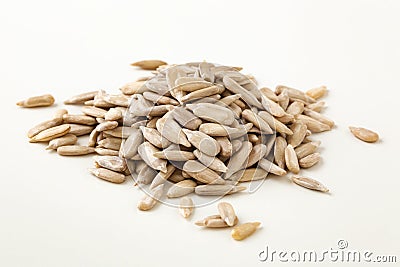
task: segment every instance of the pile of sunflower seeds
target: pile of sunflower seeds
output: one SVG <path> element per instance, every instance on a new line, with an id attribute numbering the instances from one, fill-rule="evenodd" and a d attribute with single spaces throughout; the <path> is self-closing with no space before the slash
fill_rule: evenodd
<path id="1" fill-rule="evenodd" d="M 187 219 L 195 206 L 189 194 L 219 197 L 240 192 L 247 188 L 242 183 L 266 179 L 268 175 L 284 176 L 289 172 L 294 174 L 290 178 L 294 183 L 306 188 L 328 193 L 328 188 L 316 180 L 298 175 L 302 168 L 309 168 L 320 162 L 320 155 L 317 151 L 321 142 L 310 139 L 313 134 L 331 130 L 335 123 L 320 113 L 326 104 L 320 100 L 327 92 L 325 85 L 304 92 L 287 86 L 277 86 L 274 91 L 265 87 L 259 88 L 253 76 L 241 74 L 239 67 L 231 67 L 202 62 L 189 63 L 181 65 L 168 65 L 162 61 L 148 60 L 131 64 L 152 71 L 151 76 L 140 78 L 121 87 L 120 94 L 109 94 L 102 90 L 85 93 L 72 97 L 63 103 L 70 105 L 82 105 L 82 114 L 74 115 L 64 109 L 57 111 L 53 118 L 33 127 L 28 133 L 31 142 L 48 142 L 47 149 L 54 149 L 62 156 L 76 156 L 95 153 L 94 166 L 90 171 L 96 177 L 114 183 L 122 183 L 131 175 L 137 185 L 148 185 L 148 189 L 138 204 L 139 210 L 150 210 L 164 198 L 181 198 L 180 213 Z M 76 145 L 79 136 L 89 135 L 88 145 Z M 231 217 L 227 227 L 234 225 Z M 19 103 L 31 103 L 27 100 Z"/>

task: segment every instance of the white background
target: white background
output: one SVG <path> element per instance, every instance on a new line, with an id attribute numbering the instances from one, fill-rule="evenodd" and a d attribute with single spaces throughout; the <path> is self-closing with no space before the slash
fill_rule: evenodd
<path id="1" fill-rule="evenodd" d="M 336 249 L 338 239 L 346 239 L 353 250 L 367 250 L 384 255 L 396 255 L 400 262 L 399 169 L 399 76 L 400 66 L 400 1 L 92 1 L 26 1 L 2 1 L 0 9 L 0 69 L 1 103 L 0 251 L 0 266 L 198 266 L 253 266 L 271 264 L 258 262 L 258 254 L 266 245 L 275 250 L 317 250 Z M 196 210 L 192 218 L 186 222 L 173 208 L 160 206 L 149 212 L 137 212 L 136 204 L 142 193 L 130 183 L 115 185 L 96 179 L 86 171 L 92 164 L 91 158 L 64 158 L 45 150 L 43 145 L 29 144 L 25 133 L 32 126 L 50 117 L 67 97 L 87 90 L 104 89 L 111 91 L 143 74 L 129 66 L 130 62 L 150 58 L 162 59 L 172 63 L 204 60 L 228 65 L 243 66 L 244 72 L 255 74 L 261 85 L 273 87 L 280 83 L 305 90 L 323 84 L 331 90 L 325 100 L 329 106 L 324 113 L 337 123 L 335 130 L 313 137 L 322 141 L 322 161 L 318 166 L 304 173 L 325 183 L 332 190 L 330 195 L 313 192 L 293 185 L 284 178 L 267 180 L 257 193 L 230 196 L 228 200 L 234 205 L 241 221 L 261 221 L 263 227 L 253 236 L 242 242 L 232 241 L 229 230 L 201 230 L 193 224 L 195 220 L 216 212 L 216 204 Z M 51 92 L 58 102 L 53 108 L 29 109 L 16 108 L 15 102 L 26 97 Z M 378 131 L 383 140 L 376 144 L 363 143 L 350 136 L 348 125 L 364 126 Z"/>

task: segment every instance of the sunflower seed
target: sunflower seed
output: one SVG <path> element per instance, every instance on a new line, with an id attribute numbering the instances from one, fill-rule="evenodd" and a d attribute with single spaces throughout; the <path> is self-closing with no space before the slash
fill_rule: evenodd
<path id="1" fill-rule="evenodd" d="M 107 169 L 118 172 L 123 172 L 127 167 L 125 160 L 122 159 L 116 156 L 94 156 L 93 158 L 96 163 L 100 166 Z"/>
<path id="2" fill-rule="evenodd" d="M 58 125 L 60 126 L 55 126 L 47 129 L 40 132 L 36 135 L 32 137 L 29 141 L 30 142 L 43 142 L 51 140 L 65 135 L 70 132 L 71 127 L 68 125 Z"/>
<path id="3" fill-rule="evenodd" d="M 128 95 L 138 94 L 143 93 L 149 90 L 145 85 L 145 81 L 136 81 L 134 82 L 128 83 L 121 87 L 120 89 L 123 94 Z"/>
<path id="4" fill-rule="evenodd" d="M 185 218 L 188 218 L 192 213 L 194 209 L 194 205 L 192 199 L 188 197 L 183 197 L 180 202 L 179 210 L 180 214 Z"/>
<path id="5" fill-rule="evenodd" d="M 162 159 L 166 159 L 170 161 L 183 161 L 192 160 L 196 158 L 194 154 L 192 152 L 175 150 L 176 151 L 172 150 L 168 151 L 169 150 L 163 150 L 165 151 L 160 151 L 153 154 L 156 157 Z"/>
<path id="6" fill-rule="evenodd" d="M 108 149 L 104 148 L 96 147 L 95 150 L 96 153 L 100 155 L 109 156 L 117 156 L 119 155 L 119 151 L 117 150 Z"/>
<path id="7" fill-rule="evenodd" d="M 199 81 L 192 81 L 178 84 L 178 85 L 173 88 L 173 90 L 177 91 L 192 92 L 206 88 L 207 88 L 213 85 L 213 84 L 207 81 L 201 80 L 197 80 Z"/>
<path id="8" fill-rule="evenodd" d="M 297 101 L 295 101 L 291 104 L 290 104 L 286 110 L 286 114 L 287 113 L 291 115 L 296 116 L 303 113 L 304 109 L 304 103 Z"/>
<path id="9" fill-rule="evenodd" d="M 209 228 L 223 228 L 230 227 L 221 217 L 220 215 L 213 215 L 209 216 L 200 221 L 195 222 L 196 225 L 199 226 L 203 226 Z M 238 220 L 236 216 L 234 223 L 235 226 L 238 222 Z"/>
<path id="10" fill-rule="evenodd" d="M 276 138 L 275 144 L 274 159 L 276 164 L 282 169 L 286 168 L 285 167 L 285 150 L 287 146 L 287 142 L 286 139 L 280 136 Z"/>
<path id="11" fill-rule="evenodd" d="M 258 112 L 258 116 L 268 124 L 272 129 L 277 131 L 277 132 L 285 134 L 292 135 L 293 133 L 286 125 L 275 119 L 272 115 L 267 112 L 263 111 Z"/>
<path id="12" fill-rule="evenodd" d="M 76 136 L 80 136 L 88 134 L 92 132 L 95 127 L 86 125 L 74 124 L 67 124 L 70 126 L 70 130 L 69 133 L 74 134 Z"/>
<path id="13" fill-rule="evenodd" d="M 145 126 L 140 126 L 140 128 L 145 139 L 155 146 L 159 148 L 165 148 L 167 147 L 172 143 L 169 141 L 160 134 L 156 129 L 144 127 Z"/>
<path id="14" fill-rule="evenodd" d="M 240 241 L 248 237 L 254 233 L 260 225 L 260 222 L 252 222 L 248 223 L 245 223 L 234 227 L 232 230 L 231 234 L 232 238 L 238 241 Z"/>
<path id="15" fill-rule="evenodd" d="M 138 205 L 138 209 L 143 211 L 147 211 L 153 208 L 160 199 L 163 193 L 163 189 L 164 185 L 159 185 L 159 186 L 153 189 L 149 194 L 148 196 L 147 194 L 139 201 Z"/>
<path id="16" fill-rule="evenodd" d="M 321 112 L 325 105 L 325 102 L 321 101 L 319 102 L 317 102 L 312 104 L 308 104 L 306 107 L 311 110 L 318 112 Z"/>
<path id="17" fill-rule="evenodd" d="M 274 116 L 279 117 L 281 117 L 285 115 L 286 113 L 284 109 L 278 104 L 268 98 L 263 96 L 261 100 L 264 109 Z"/>
<path id="18" fill-rule="evenodd" d="M 146 70 L 155 70 L 159 67 L 163 65 L 167 65 L 167 63 L 163 61 L 159 60 L 141 60 L 143 61 L 138 61 L 131 64 L 131 66 L 139 67 L 140 68 Z"/>
<path id="19" fill-rule="evenodd" d="M 182 97 L 181 100 L 183 102 L 187 102 L 193 100 L 202 98 L 222 93 L 224 90 L 224 86 L 214 85 L 212 86 L 194 91 Z"/>
<path id="20" fill-rule="evenodd" d="M 327 90 L 326 86 L 319 86 L 321 87 L 314 88 L 307 91 L 306 92 L 307 95 L 312 98 L 316 100 L 317 100 L 321 98 L 326 94 Z"/>
<path id="21" fill-rule="evenodd" d="M 181 144 L 187 147 L 190 147 L 191 145 L 187 139 L 185 134 L 183 133 L 182 129 L 176 121 L 171 117 L 169 113 L 165 115 L 160 119 L 156 122 L 156 126 L 157 130 L 161 133 L 161 135 L 173 143 L 177 144 Z"/>
<path id="22" fill-rule="evenodd" d="M 228 138 L 226 137 L 216 137 L 215 140 L 219 143 L 221 148 L 220 155 L 224 157 L 230 157 L 232 153 L 232 145 Z"/>
<path id="23" fill-rule="evenodd" d="M 260 129 L 260 131 L 264 134 L 272 134 L 273 132 L 271 128 L 267 122 L 260 117 L 255 113 L 248 109 L 244 109 L 242 113 L 242 117 L 253 124 L 255 126 Z"/>
<path id="24" fill-rule="evenodd" d="M 293 135 L 288 136 L 287 139 L 288 143 L 294 147 L 294 148 L 300 145 L 303 141 L 306 136 L 307 132 L 307 126 L 301 122 L 296 122 L 292 124 L 290 128 L 292 130 L 293 134 Z"/>
<path id="25" fill-rule="evenodd" d="M 129 106 L 130 98 L 124 95 L 110 95 L 108 94 L 104 96 L 103 99 L 105 101 L 108 103 L 112 104 L 116 106 L 127 107 Z"/>
<path id="26" fill-rule="evenodd" d="M 334 125 L 334 123 L 333 121 L 329 119 L 317 112 L 306 108 L 304 111 L 304 114 L 322 123 L 328 125 L 331 129 Z"/>
<path id="27" fill-rule="evenodd" d="M 226 184 L 225 185 L 213 184 L 210 184 L 206 185 L 199 185 L 195 187 L 195 192 L 197 195 L 214 196 L 222 196 L 235 193 L 240 192 L 246 189 L 246 187 L 242 186 L 238 186 Z"/>
<path id="28" fill-rule="evenodd" d="M 77 142 L 77 138 L 75 135 L 69 134 L 67 134 L 63 136 L 58 138 L 52 139 L 49 143 L 49 145 L 45 148 L 48 150 L 52 149 L 56 150 L 59 147 L 69 145 L 73 145 Z"/>
<path id="29" fill-rule="evenodd" d="M 194 192 L 194 190 L 197 185 L 197 183 L 192 180 L 183 180 L 171 186 L 167 193 L 167 197 L 170 198 L 174 198 L 181 197 Z"/>
<path id="30" fill-rule="evenodd" d="M 274 92 L 270 89 L 266 87 L 264 87 L 259 89 L 262 94 L 269 99 L 275 102 L 278 102 L 279 100 L 279 99 Z"/>
<path id="31" fill-rule="evenodd" d="M 121 146 L 122 140 L 118 138 L 110 137 L 106 137 L 108 138 L 103 139 L 98 142 L 98 146 L 102 148 L 105 148 L 115 150 L 119 150 Z"/>
<path id="32" fill-rule="evenodd" d="M 201 103 L 197 104 L 190 104 L 186 105 L 187 107 L 188 108 L 192 110 L 195 115 L 205 120 L 218 123 L 225 125 L 231 125 L 235 119 L 234 115 L 230 109 L 224 107 L 209 103 Z"/>
<path id="33" fill-rule="evenodd" d="M 181 107 L 180 107 L 173 109 L 172 115 L 177 122 L 184 127 L 191 130 L 195 130 L 202 124 L 202 120 L 189 111 Z"/>
<path id="34" fill-rule="evenodd" d="M 192 131 L 187 129 L 183 129 L 183 131 L 186 135 L 190 143 L 195 147 L 201 151 L 201 152 L 210 156 L 216 156 L 220 151 L 220 146 L 218 142 L 216 140 L 209 136 L 204 133 L 197 131 Z"/>
<path id="35" fill-rule="evenodd" d="M 138 148 L 138 152 L 141 157 L 146 163 L 149 166 L 156 170 L 159 170 L 165 172 L 167 171 L 167 162 L 164 160 L 154 157 L 154 153 L 159 151 L 153 145 L 148 142 L 143 142 Z"/>
<path id="36" fill-rule="evenodd" d="M 104 118 L 104 117 L 107 112 L 108 111 L 104 109 L 91 106 L 86 106 L 82 107 L 82 112 L 87 115 L 90 116 L 98 118 Z"/>
<path id="37" fill-rule="evenodd" d="M 21 101 L 17 102 L 16 105 L 26 108 L 41 107 L 50 106 L 54 104 L 55 100 L 53 96 L 49 94 L 44 95 L 31 97 Z"/>
<path id="38" fill-rule="evenodd" d="M 223 76 L 223 82 L 226 88 L 227 89 L 233 93 L 238 94 L 240 94 L 242 99 L 249 105 L 251 105 L 261 109 L 262 107 L 261 103 L 260 103 L 256 97 L 247 90 L 241 86 L 231 78 L 227 76 Z"/>
<path id="39" fill-rule="evenodd" d="M 154 179 L 158 173 L 157 171 L 153 169 L 146 165 L 139 171 L 136 182 L 139 184 L 144 184 L 146 185 L 151 183 Z"/>
<path id="40" fill-rule="evenodd" d="M 305 115 L 298 115 L 297 118 L 297 120 L 303 122 L 311 132 L 316 133 L 327 131 L 331 129 L 331 127 L 330 126 L 319 121 L 315 119 Z"/>
<path id="41" fill-rule="evenodd" d="M 301 168 L 309 168 L 313 166 L 319 162 L 320 160 L 320 154 L 318 153 L 313 153 L 299 160 L 299 164 Z"/>
<path id="42" fill-rule="evenodd" d="M 284 91 L 288 94 L 289 98 L 295 100 L 299 100 L 308 103 L 315 103 L 316 101 L 312 98 L 307 95 L 303 92 L 297 89 L 292 88 L 285 86 L 284 86 L 281 85 L 276 87 L 276 93 L 280 93 Z"/>
<path id="43" fill-rule="evenodd" d="M 98 93 L 98 91 L 90 91 L 92 92 L 81 93 L 83 94 L 76 95 L 64 101 L 64 104 L 82 104 L 87 101 L 91 100 L 95 99 L 94 98 Z"/>
<path id="44" fill-rule="evenodd" d="M 143 95 L 143 97 L 150 101 L 151 101 L 158 104 L 164 105 L 168 104 L 173 105 L 179 105 L 179 102 L 169 97 L 161 95 L 151 92 L 144 92 Z"/>
<path id="45" fill-rule="evenodd" d="M 364 142 L 373 143 L 379 140 L 379 135 L 376 133 L 372 131 L 365 128 L 359 127 L 349 127 L 350 130 L 353 135 Z"/>
<path id="46" fill-rule="evenodd" d="M 105 121 L 101 123 L 100 123 L 96 126 L 95 131 L 100 132 L 106 131 L 114 129 L 118 127 L 118 122 L 114 121 Z"/>
<path id="47" fill-rule="evenodd" d="M 267 178 L 268 173 L 266 170 L 256 167 L 258 168 L 252 168 L 241 170 L 235 173 L 231 176 L 228 179 L 232 181 L 242 182 L 246 182 L 260 180 Z"/>
<path id="48" fill-rule="evenodd" d="M 297 175 L 293 175 L 291 178 L 292 181 L 296 184 L 300 186 L 304 187 L 308 189 L 324 192 L 328 192 L 329 190 L 329 189 L 319 182 L 313 179 L 305 177 L 302 177 Z"/>
<path id="49" fill-rule="evenodd" d="M 296 174 L 298 174 L 300 171 L 298 160 L 297 156 L 294 149 L 292 145 L 289 144 L 286 148 L 285 151 L 285 160 L 287 168 L 292 172 Z"/>
<path id="50" fill-rule="evenodd" d="M 136 153 L 137 155 L 139 145 L 143 142 L 143 137 L 141 132 L 139 131 L 141 130 L 136 129 L 136 131 L 133 131 L 130 136 L 126 139 L 122 146 L 121 151 L 124 158 L 132 158 Z"/>
<path id="51" fill-rule="evenodd" d="M 242 97 L 241 96 L 240 94 L 236 94 L 228 96 L 227 96 L 223 98 L 215 104 L 221 105 L 225 107 L 228 106 L 237 100 L 238 100 Z"/>
<path id="52" fill-rule="evenodd" d="M 63 122 L 66 123 L 72 123 L 86 125 L 92 125 L 97 124 L 96 119 L 90 116 L 84 115 L 78 115 L 67 114 L 63 115 Z"/>
<path id="53" fill-rule="evenodd" d="M 95 152 L 94 148 L 92 147 L 83 146 L 73 145 L 68 145 L 64 146 L 61 146 L 57 148 L 57 152 L 59 155 L 68 156 L 74 156 L 85 155 L 90 154 Z"/>
<path id="54" fill-rule="evenodd" d="M 95 176 L 99 178 L 110 182 L 119 184 L 124 182 L 126 178 L 125 179 L 125 175 L 120 173 L 116 172 L 103 168 L 92 168 L 88 170 Z"/>
<path id="55" fill-rule="evenodd" d="M 65 109 L 59 109 L 54 113 L 53 118 L 54 119 L 58 119 L 62 120 L 62 118 L 64 114 L 68 114 L 68 111 Z"/>
<path id="56" fill-rule="evenodd" d="M 249 155 L 248 160 L 246 167 L 247 168 L 253 165 L 259 161 L 260 159 L 264 158 L 267 152 L 267 146 L 263 144 L 254 145 Z"/>
<path id="57" fill-rule="evenodd" d="M 157 174 L 154 178 L 149 188 L 151 189 L 155 188 L 160 185 L 165 183 L 173 173 L 174 172 L 176 168 L 172 164 L 168 164 L 167 167 L 166 171 L 164 172 L 161 171 L 157 173 Z"/>
<path id="58" fill-rule="evenodd" d="M 62 122 L 62 118 L 53 118 L 53 119 L 46 121 L 43 122 L 35 126 L 28 131 L 27 135 L 30 139 L 31 138 L 43 131 L 56 126 L 60 125 Z"/>
<path id="59" fill-rule="evenodd" d="M 282 176 L 286 174 L 286 171 L 282 168 L 274 164 L 266 159 L 261 159 L 259 162 L 259 167 L 260 167 L 266 171 L 279 176 Z"/>
<path id="60" fill-rule="evenodd" d="M 252 149 L 252 145 L 250 142 L 246 141 L 244 142 L 243 142 L 241 147 L 237 152 L 232 155 L 227 167 L 228 167 L 228 169 L 226 173 L 226 177 L 228 177 L 243 167 L 247 165 L 249 155 Z"/>
<path id="61" fill-rule="evenodd" d="M 227 171 L 227 167 L 225 165 L 221 160 L 216 157 L 213 157 L 205 154 L 196 149 L 196 150 L 193 151 L 193 155 L 204 165 L 212 170 L 219 172 L 225 172 Z M 192 153 L 190 152 L 185 152 L 188 153 Z"/>
<path id="62" fill-rule="evenodd" d="M 235 212 L 231 204 L 226 202 L 220 202 L 217 207 L 218 207 L 219 214 L 224 221 L 225 221 L 228 226 L 232 226 L 235 224 L 236 216 Z"/>
<path id="63" fill-rule="evenodd" d="M 225 180 L 220 177 L 217 173 L 203 165 L 203 164 L 197 161 L 193 160 L 188 160 L 183 166 L 182 170 L 192 177 L 196 180 L 206 184 L 225 184 Z"/>
<path id="64" fill-rule="evenodd" d="M 318 142 L 311 142 L 304 144 L 301 145 L 295 148 L 295 151 L 298 159 L 301 159 L 315 152 L 319 146 L 320 144 L 319 140 Z"/>

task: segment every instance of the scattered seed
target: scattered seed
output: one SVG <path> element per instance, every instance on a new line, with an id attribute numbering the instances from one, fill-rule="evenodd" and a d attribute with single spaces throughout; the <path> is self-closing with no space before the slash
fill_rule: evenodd
<path id="1" fill-rule="evenodd" d="M 258 222 L 252 222 L 248 223 L 245 223 L 234 227 L 231 233 L 232 238 L 236 240 L 240 241 L 248 237 L 254 233 L 260 225 L 262 223 Z"/>
<path id="2" fill-rule="evenodd" d="M 44 107 L 53 105 L 55 101 L 54 97 L 52 95 L 48 94 L 44 95 L 31 97 L 25 100 L 20 101 L 16 103 L 18 106 L 26 108 L 40 107 Z"/>
<path id="3" fill-rule="evenodd" d="M 379 135 L 376 133 L 372 131 L 365 128 L 359 127 L 349 127 L 350 130 L 353 135 L 364 142 L 373 143 L 379 140 Z"/>

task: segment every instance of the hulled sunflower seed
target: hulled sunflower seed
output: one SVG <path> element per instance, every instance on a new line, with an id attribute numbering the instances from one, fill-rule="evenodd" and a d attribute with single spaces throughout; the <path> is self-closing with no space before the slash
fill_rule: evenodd
<path id="1" fill-rule="evenodd" d="M 54 104 L 55 100 L 53 96 L 49 94 L 44 95 L 31 97 L 21 101 L 17 102 L 16 105 L 26 108 L 43 107 L 50 106 Z"/>
<path id="2" fill-rule="evenodd" d="M 85 106 L 83 107 L 82 108 L 82 112 L 87 115 L 90 116 L 97 118 L 104 118 L 104 117 L 107 112 L 107 110 L 100 108 L 99 108 L 92 106 Z"/>
<path id="3" fill-rule="evenodd" d="M 203 226 L 209 228 L 223 228 L 230 227 L 221 217 L 220 215 L 212 215 L 207 217 L 202 220 L 196 222 L 194 223 L 198 226 Z M 238 222 L 238 220 L 236 216 L 234 223 L 235 226 Z"/>
<path id="4" fill-rule="evenodd" d="M 220 155 L 224 157 L 230 157 L 232 154 L 232 144 L 227 137 L 216 137 L 215 140 L 219 143 L 221 148 Z"/>
<path id="5" fill-rule="evenodd" d="M 138 146 L 138 152 L 141 157 L 146 163 L 149 166 L 156 170 L 159 170 L 165 172 L 167 171 L 167 161 L 158 158 L 154 156 L 154 153 L 159 151 L 153 145 L 148 142 L 145 142 Z"/>
<path id="6" fill-rule="evenodd" d="M 327 90 L 326 86 L 319 86 L 321 87 L 314 88 L 307 91 L 306 92 L 307 95 L 312 98 L 316 100 L 317 100 L 321 98 L 326 94 Z"/>
<path id="7" fill-rule="evenodd" d="M 118 122 L 114 121 L 105 121 L 98 124 L 95 129 L 97 132 L 101 132 L 110 130 L 114 129 L 118 127 Z"/>
<path id="8" fill-rule="evenodd" d="M 203 164 L 197 161 L 193 160 L 189 160 L 184 164 L 182 169 L 188 174 L 196 180 L 206 184 L 225 184 L 225 180 L 220 177 L 217 173 L 203 165 Z"/>
<path id="9" fill-rule="evenodd" d="M 116 172 L 103 168 L 91 168 L 90 171 L 93 175 L 99 178 L 110 182 L 119 184 L 124 182 L 126 178 L 125 175 L 120 173 Z"/>
<path id="10" fill-rule="evenodd" d="M 157 173 L 157 174 L 154 178 L 149 188 L 151 189 L 155 188 L 160 185 L 165 183 L 173 173 L 174 172 L 176 168 L 172 164 L 168 164 L 167 167 L 166 171 L 164 172 L 161 171 Z"/>
<path id="11" fill-rule="evenodd" d="M 254 233 L 260 225 L 260 222 L 251 222 L 249 223 L 245 223 L 234 227 L 231 233 L 232 238 L 238 241 L 240 241 L 248 237 Z"/>
<path id="12" fill-rule="evenodd" d="M 184 196 L 194 192 L 195 188 L 197 185 L 197 183 L 195 181 L 191 180 L 183 180 L 171 186 L 167 193 L 167 197 L 170 198 L 175 198 Z"/>
<path id="13" fill-rule="evenodd" d="M 172 98 L 154 93 L 152 92 L 144 92 L 143 95 L 144 98 L 155 103 L 163 105 L 179 105 L 179 102 Z"/>
<path id="14" fill-rule="evenodd" d="M 177 122 L 184 127 L 191 130 L 196 130 L 202 124 L 202 120 L 189 111 L 181 107 L 180 107 L 173 109 L 172 115 Z"/>
<path id="15" fill-rule="evenodd" d="M 32 137 L 29 141 L 30 142 L 42 142 L 49 141 L 58 137 L 64 136 L 65 135 L 70 132 L 71 127 L 68 124 L 64 125 L 66 124 L 62 125 L 61 125 L 49 128 L 40 132 L 36 135 Z"/>
<path id="16" fill-rule="evenodd" d="M 153 169 L 146 165 L 142 168 L 141 168 L 138 174 L 136 181 L 138 184 L 142 184 L 146 185 L 151 183 L 154 179 L 158 173 L 157 171 Z"/>
<path id="17" fill-rule="evenodd" d="M 130 136 L 126 139 L 122 146 L 121 151 L 122 154 L 124 158 L 131 158 L 135 155 L 137 154 L 139 145 L 143 142 L 143 136 L 140 130 L 138 129 L 135 130 L 137 131 L 133 131 Z"/>
<path id="18" fill-rule="evenodd" d="M 260 103 L 256 97 L 247 90 L 238 84 L 238 83 L 228 76 L 224 76 L 223 78 L 223 82 L 226 88 L 230 91 L 235 94 L 240 94 L 242 99 L 249 105 L 251 105 L 261 109 L 262 107 L 261 103 Z"/>
<path id="19" fill-rule="evenodd" d="M 225 221 L 228 226 L 232 226 L 235 224 L 236 216 L 235 212 L 231 204 L 226 202 L 220 202 L 217 207 L 218 207 L 219 214 L 224 221 Z"/>
<path id="20" fill-rule="evenodd" d="M 108 149 L 104 148 L 96 147 L 95 150 L 96 153 L 100 155 L 107 156 L 117 156 L 119 155 L 119 151 L 117 150 Z"/>
<path id="21" fill-rule="evenodd" d="M 287 168 L 292 172 L 296 174 L 298 174 L 300 171 L 298 159 L 294 149 L 292 145 L 289 144 L 286 148 L 285 151 L 285 160 Z"/>
<path id="22" fill-rule="evenodd" d="M 194 204 L 191 198 L 187 197 L 183 197 L 180 202 L 179 211 L 179 212 L 184 218 L 188 218 L 192 213 L 194 209 Z"/>
<path id="23" fill-rule="evenodd" d="M 116 156 L 96 156 L 93 158 L 96 163 L 100 166 L 107 169 L 118 172 L 123 172 L 127 167 L 125 160 L 122 159 Z"/>
<path id="24" fill-rule="evenodd" d="M 34 137 L 34 136 L 43 131 L 50 128 L 60 125 L 62 122 L 62 118 L 53 118 L 53 119 L 45 121 L 35 126 L 28 131 L 27 136 L 30 138 Z"/>
<path id="25" fill-rule="evenodd" d="M 61 146 L 57 148 L 57 152 L 59 155 L 68 156 L 74 156 L 85 155 L 90 154 L 95 152 L 94 148 L 92 147 L 83 146 L 73 145 L 68 145 L 64 146 Z"/>
<path id="26" fill-rule="evenodd" d="M 195 187 L 195 192 L 197 195 L 214 196 L 222 196 L 235 193 L 240 192 L 246 189 L 246 187 L 242 186 L 238 186 L 226 184 L 224 185 L 213 184 L 210 184 L 206 185 L 199 185 Z"/>
<path id="27" fill-rule="evenodd" d="M 300 186 L 304 187 L 308 189 L 324 192 L 328 192 L 329 190 L 329 189 L 319 182 L 313 179 L 305 177 L 302 177 L 297 175 L 293 175 L 291 178 L 292 181 L 296 184 Z"/>
<path id="28" fill-rule="evenodd" d="M 297 118 L 297 120 L 303 122 L 311 132 L 316 133 L 327 131 L 331 129 L 331 127 L 330 126 L 319 121 L 315 119 L 305 115 L 298 115 Z"/>
<path id="29" fill-rule="evenodd" d="M 67 114 L 63 115 L 63 123 L 70 123 L 86 125 L 92 125 L 97 124 L 97 123 L 96 119 L 90 116 L 84 115 L 78 115 Z"/>
<path id="30" fill-rule="evenodd" d="M 193 155 L 203 164 L 207 167 L 215 171 L 220 172 L 225 172 L 227 171 L 227 167 L 225 165 L 219 158 L 210 156 L 199 151 L 201 150 L 195 150 L 193 151 Z"/>
<path id="31" fill-rule="evenodd" d="M 260 167 L 266 171 L 279 176 L 282 176 L 286 174 L 286 171 L 282 168 L 274 164 L 266 159 L 261 159 L 259 162 L 259 167 Z"/>
<path id="32" fill-rule="evenodd" d="M 163 189 L 164 185 L 159 185 L 159 186 L 155 188 L 147 195 L 147 194 L 139 201 L 138 206 L 137 206 L 139 210 L 146 211 L 147 211 L 153 208 L 160 199 L 163 193 Z"/>
<path id="33" fill-rule="evenodd" d="M 246 141 L 244 142 L 243 142 L 241 147 L 237 152 L 232 155 L 228 165 L 228 169 L 226 173 L 226 177 L 228 177 L 243 167 L 247 165 L 249 155 L 252 149 L 252 145 L 250 142 Z"/>
<path id="34" fill-rule="evenodd" d="M 294 148 L 300 145 L 303 141 L 306 136 L 307 132 L 307 126 L 301 122 L 296 122 L 292 124 L 290 128 L 293 133 L 293 135 L 288 136 L 287 139 L 288 143 L 294 147 Z"/>
<path id="35" fill-rule="evenodd" d="M 95 127 L 93 126 L 84 125 L 74 124 L 67 124 L 70 126 L 70 130 L 69 133 L 74 134 L 76 136 L 80 136 L 88 134 L 92 132 Z"/>
<path id="36" fill-rule="evenodd" d="M 159 67 L 163 65 L 167 65 L 167 63 L 163 61 L 159 60 L 141 60 L 143 61 L 138 61 L 131 64 L 131 66 L 139 67 L 140 68 L 146 70 L 155 70 Z"/>
<path id="37" fill-rule="evenodd" d="M 49 145 L 45 148 L 48 150 L 52 149 L 56 150 L 59 147 L 69 145 L 73 145 L 77 142 L 77 138 L 75 135 L 69 134 L 67 134 L 63 136 L 58 138 L 52 139 L 49 143 Z"/>
<path id="38" fill-rule="evenodd" d="M 320 154 L 318 153 L 313 153 L 299 160 L 299 164 L 301 168 L 309 168 L 313 166 L 319 162 L 320 160 Z"/>
<path id="39" fill-rule="evenodd" d="M 170 114 L 166 113 L 168 114 L 165 115 L 156 122 L 156 127 L 158 131 L 164 137 L 173 143 L 177 144 L 181 144 L 187 147 L 190 147 L 191 145 L 187 139 L 185 134 L 183 133 L 182 129 L 176 121 L 172 118 Z"/>
<path id="40" fill-rule="evenodd" d="M 98 91 L 90 91 L 92 92 L 81 93 L 83 94 L 76 95 L 64 101 L 64 104 L 82 104 L 87 101 L 91 100 L 95 99 L 94 98 L 98 93 Z"/>
<path id="41" fill-rule="evenodd" d="M 295 148 L 295 151 L 298 159 L 301 159 L 315 152 L 319 146 L 320 144 L 319 140 L 318 142 L 311 142 L 303 144 Z"/>
<path id="42" fill-rule="evenodd" d="M 183 161 L 192 160 L 196 158 L 194 154 L 193 153 L 188 151 L 172 150 L 165 150 L 163 151 L 155 152 L 153 155 L 158 158 L 162 159 L 166 159 L 170 161 Z"/>
<path id="43" fill-rule="evenodd" d="M 229 109 L 215 104 L 207 103 L 200 103 L 196 104 L 188 104 L 187 107 L 191 110 L 192 110 L 195 115 L 205 120 L 218 123 L 225 125 L 231 125 L 233 122 L 235 118 L 233 112 Z"/>
<path id="44" fill-rule="evenodd" d="M 275 144 L 274 159 L 276 164 L 281 168 L 285 168 L 285 150 L 287 146 L 287 142 L 286 139 L 281 136 L 280 136 L 276 138 Z"/>
<path id="45" fill-rule="evenodd" d="M 64 114 L 68 114 L 68 111 L 65 109 L 59 109 L 54 113 L 53 118 L 54 119 L 60 119 L 62 122 L 62 118 Z"/>
<path id="46" fill-rule="evenodd" d="M 227 179 L 234 181 L 241 182 L 246 182 L 260 180 L 267 178 L 268 173 L 266 170 L 256 167 L 258 168 L 252 168 L 241 170 L 235 173 Z"/>
<path id="47" fill-rule="evenodd" d="M 263 158 L 264 158 L 267 153 L 267 146 L 263 144 L 254 145 L 249 155 L 247 164 L 246 166 L 247 168 L 253 165 Z"/>
<path id="48" fill-rule="evenodd" d="M 165 148 L 167 147 L 172 143 L 169 141 L 160 134 L 156 129 L 144 127 L 145 126 L 140 126 L 140 128 L 145 139 L 155 146 L 159 148 Z"/>
<path id="49" fill-rule="evenodd" d="M 263 111 L 260 111 L 258 114 L 260 118 L 264 120 L 272 129 L 277 131 L 278 132 L 283 134 L 292 135 L 293 133 L 287 126 L 278 120 L 273 117 L 272 115 L 267 112 Z"/>
<path id="50" fill-rule="evenodd" d="M 260 117 L 255 113 L 248 109 L 244 109 L 242 113 L 242 117 L 253 124 L 255 126 L 260 129 L 260 131 L 264 134 L 272 134 L 273 132 L 271 128 L 267 122 Z"/>
<path id="51" fill-rule="evenodd" d="M 331 128 L 335 127 L 334 126 L 334 122 L 326 117 L 317 112 L 306 108 L 304 111 L 304 114 L 322 123 L 327 125 Z"/>
<path id="52" fill-rule="evenodd" d="M 379 135 L 376 133 L 372 131 L 365 128 L 359 127 L 349 127 L 350 130 L 353 135 L 364 142 L 373 143 L 379 140 Z"/>
<path id="53" fill-rule="evenodd" d="M 268 98 L 263 96 L 262 99 L 262 104 L 264 109 L 274 116 L 279 117 L 281 117 L 285 115 L 286 113 L 284 109 L 278 104 Z"/>
<path id="54" fill-rule="evenodd" d="M 186 134 L 187 138 L 191 144 L 203 153 L 208 155 L 211 156 L 216 156 L 220 151 L 220 146 L 218 142 L 216 140 L 204 133 L 199 131 L 192 131 L 187 129 L 183 129 L 183 132 Z"/>
<path id="55" fill-rule="evenodd" d="M 296 116 L 303 113 L 304 109 L 304 104 L 303 102 L 295 101 L 291 104 L 290 104 L 286 110 L 286 114 L 287 113 L 291 115 Z"/>

